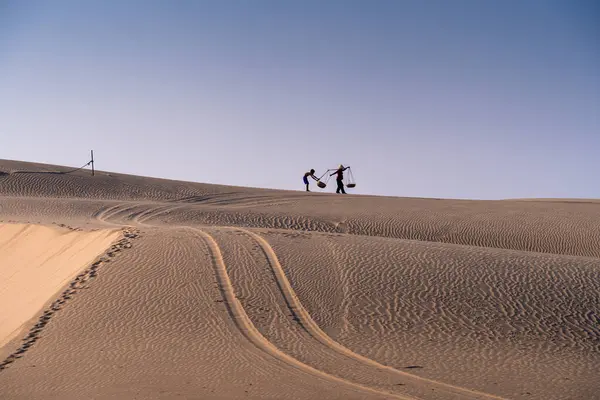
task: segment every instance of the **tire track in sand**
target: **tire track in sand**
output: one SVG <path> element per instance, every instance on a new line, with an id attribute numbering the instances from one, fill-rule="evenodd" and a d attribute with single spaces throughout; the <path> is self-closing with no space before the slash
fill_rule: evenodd
<path id="1" fill-rule="evenodd" d="M 349 358 L 379 370 L 387 371 L 412 381 L 416 384 L 425 384 L 441 392 L 472 399 L 486 399 L 505 400 L 505 398 L 441 382 L 411 374 L 398 370 L 356 353 L 340 344 L 323 332 L 299 300 L 282 267 L 275 252 L 268 242 L 261 236 L 249 230 L 238 227 L 217 227 L 215 228 L 241 232 L 252 238 L 261 248 L 266 257 L 283 295 L 291 311 L 310 336 L 331 350 Z M 242 333 L 254 344 L 267 353 L 291 365 L 326 379 L 351 386 L 370 393 L 404 399 L 413 398 L 406 395 L 402 396 L 378 390 L 334 376 L 305 364 L 280 350 L 260 333 L 247 314 L 243 306 L 237 298 L 219 247 L 214 238 L 209 234 L 198 228 L 183 226 L 201 234 L 211 251 L 216 272 L 227 304 L 236 324 Z M 170 209 L 154 208 L 135 216 L 132 221 L 141 225 L 152 226 L 143 222 L 141 216 L 146 221 Z"/>
<path id="2" fill-rule="evenodd" d="M 119 203 L 115 205 L 108 207 L 103 207 L 91 216 L 93 218 L 101 222 L 106 223 L 113 225 L 123 225 L 121 224 L 113 223 L 108 220 L 119 213 L 125 211 L 130 210 L 136 206 L 129 202 L 127 203 Z M 125 206 L 129 206 L 130 207 L 122 208 Z"/>
<path id="3" fill-rule="evenodd" d="M 356 353 L 340 344 L 323 332 L 304 307 L 298 298 L 285 273 L 279 261 L 275 252 L 268 242 L 261 236 L 247 229 L 228 227 L 226 229 L 241 232 L 251 237 L 261 247 L 278 282 L 278 285 L 291 311 L 297 318 L 306 331 L 315 339 L 328 348 L 354 360 L 361 362 L 377 369 L 391 372 L 406 379 L 412 380 L 416 383 L 426 384 L 434 387 L 438 390 L 456 395 L 460 395 L 475 399 L 488 399 L 505 400 L 501 397 L 457 386 L 410 374 L 382 364 L 376 361 Z"/>
<path id="4" fill-rule="evenodd" d="M 332 375 L 306 364 L 283 352 L 261 334 L 253 323 L 235 294 L 233 285 L 230 278 L 219 246 L 215 239 L 208 233 L 198 228 L 186 226 L 181 226 L 200 235 L 209 249 L 219 284 L 228 310 L 240 332 L 254 345 L 266 353 L 292 367 L 327 381 L 347 386 L 359 392 L 366 393 L 387 399 L 416 400 L 413 396 L 401 395 L 379 390 L 366 386 Z M 142 221 L 141 216 L 145 220 L 169 210 L 154 208 L 136 215 L 132 221 L 142 226 L 155 227 Z M 133 208 L 120 209 L 121 205 L 116 205 L 100 212 L 94 216 L 99 220 L 107 223 L 106 219 L 123 211 L 129 210 Z"/>
<path id="5" fill-rule="evenodd" d="M 413 397 L 405 396 L 381 391 L 346 380 L 317 369 L 305 364 L 280 350 L 260 333 L 247 314 L 243 306 L 236 296 L 219 246 L 213 237 L 204 231 L 197 228 L 189 227 L 183 227 L 198 233 L 203 239 L 209 248 L 211 253 L 214 267 L 227 305 L 236 325 L 245 337 L 256 346 L 268 354 L 279 360 L 280 360 L 291 366 L 325 380 L 350 386 L 356 390 L 374 395 L 397 399 L 414 399 Z"/>

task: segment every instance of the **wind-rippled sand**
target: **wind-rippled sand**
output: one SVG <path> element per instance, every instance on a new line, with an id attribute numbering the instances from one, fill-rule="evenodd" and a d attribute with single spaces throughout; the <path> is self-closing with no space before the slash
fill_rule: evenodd
<path id="1" fill-rule="evenodd" d="M 0 399 L 10 399 L 478 399 L 595 399 L 600 391 L 600 201 L 559 199 L 483 201 L 395 198 L 268 190 L 171 181 L 101 172 L 92 177 L 87 170 L 63 175 L 70 168 L 0 160 L 0 321 L 12 321 L 0 326 Z"/>

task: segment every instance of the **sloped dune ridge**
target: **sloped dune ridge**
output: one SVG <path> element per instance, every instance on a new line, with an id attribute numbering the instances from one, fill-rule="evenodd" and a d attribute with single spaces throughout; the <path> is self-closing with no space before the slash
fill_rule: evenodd
<path id="1" fill-rule="evenodd" d="M 67 226 L 81 235 L 104 235 L 91 260 L 60 260 L 67 272 L 62 286 L 38 294 L 45 299 L 29 307 L 29 315 L 14 308 L 8 290 L 28 291 L 27 282 L 19 286 L 2 282 L 1 307 L 20 319 L 17 334 L 0 349 L 0 399 L 173 399 L 593 399 L 600 389 L 600 201 L 559 199 L 480 201 L 381 197 L 283 191 L 173 181 L 103 172 L 75 171 L 66 167 L 0 160 L 0 224 L 5 230 L 34 229 L 55 225 Z M 0 277 L 15 266 L 6 255 L 0 258 Z M 40 261 L 33 257 L 19 268 L 34 273 Z"/>
<path id="2" fill-rule="evenodd" d="M 0 224 L 0 258 L 2 265 L 0 272 L 0 304 L 4 305 L 0 311 L 0 345 L 4 344 L 17 334 L 18 329 L 44 305 L 49 297 L 53 295 L 86 265 L 90 263 L 103 251 L 118 239 L 118 230 L 99 230 L 92 232 L 84 232 L 77 230 L 60 229 L 24 224 Z"/>

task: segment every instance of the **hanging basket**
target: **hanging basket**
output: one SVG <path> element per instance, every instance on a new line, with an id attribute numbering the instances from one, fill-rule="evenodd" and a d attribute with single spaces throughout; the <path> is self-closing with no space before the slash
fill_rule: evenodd
<path id="1" fill-rule="evenodd" d="M 350 167 L 348 167 L 348 174 L 346 180 L 346 187 L 349 188 L 355 188 L 356 186 L 356 184 L 352 171 Z"/>
<path id="2" fill-rule="evenodd" d="M 317 185 L 320 189 L 326 188 L 328 182 L 330 178 L 329 174 L 330 170 L 327 170 L 322 176 L 318 178 Z M 325 181 L 322 181 L 323 177 L 325 177 Z"/>

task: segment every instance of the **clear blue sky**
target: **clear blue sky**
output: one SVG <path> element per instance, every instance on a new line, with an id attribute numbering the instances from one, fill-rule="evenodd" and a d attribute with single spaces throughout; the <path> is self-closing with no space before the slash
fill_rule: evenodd
<path id="1" fill-rule="evenodd" d="M 600 2 L 592 0 L 493 1 L 489 0 L 299 1 L 65 1 L 0 1 L 0 157 L 75 166 L 86 163 L 89 149 L 95 149 L 98 169 L 201 182 L 303 190 L 301 175 L 312 166 L 318 174 L 341 163 L 352 166 L 358 183 L 355 193 L 401 196 L 489 199 L 523 197 L 600 197 Z"/>

